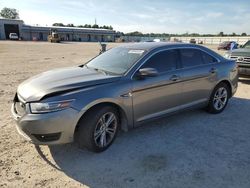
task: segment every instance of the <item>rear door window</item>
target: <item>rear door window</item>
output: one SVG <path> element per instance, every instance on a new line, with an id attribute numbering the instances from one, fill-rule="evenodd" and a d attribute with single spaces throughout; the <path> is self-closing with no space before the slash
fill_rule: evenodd
<path id="1" fill-rule="evenodd" d="M 141 68 L 155 68 L 159 73 L 168 72 L 166 71 L 176 70 L 177 66 L 178 56 L 178 51 L 176 50 L 167 50 L 158 53 L 152 56 Z"/>
<path id="2" fill-rule="evenodd" d="M 218 62 L 215 58 L 208 54 L 202 51 L 201 50 L 201 54 L 204 64 L 209 64 Z"/>
<path id="3" fill-rule="evenodd" d="M 188 49 L 181 49 L 180 52 L 181 59 L 183 68 L 187 68 L 201 65 L 203 64 L 203 60 L 202 58 L 201 51 L 196 49 L 190 49 L 186 48 Z"/>

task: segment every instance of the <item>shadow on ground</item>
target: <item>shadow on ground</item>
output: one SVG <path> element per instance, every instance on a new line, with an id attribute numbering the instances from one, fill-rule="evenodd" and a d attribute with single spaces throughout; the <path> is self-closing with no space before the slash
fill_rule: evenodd
<path id="1" fill-rule="evenodd" d="M 233 97 L 228 106 L 223 113 L 216 115 L 208 114 L 201 110 L 197 110 L 185 112 L 153 122 L 125 133 L 121 133 L 117 138 L 113 145 L 105 152 L 97 154 L 86 151 L 79 150 L 73 145 L 66 145 L 49 147 L 56 164 L 54 168 L 58 168 L 71 178 L 90 187 L 194 187 L 250 187 L 250 100 Z"/>

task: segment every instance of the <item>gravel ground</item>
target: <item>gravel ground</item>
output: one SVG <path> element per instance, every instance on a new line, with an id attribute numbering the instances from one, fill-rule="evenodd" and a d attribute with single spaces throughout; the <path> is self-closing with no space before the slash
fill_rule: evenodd
<path id="1" fill-rule="evenodd" d="M 78 65 L 98 54 L 99 46 L 95 43 L 71 43 L 53 44 L 42 42 L 23 42 L 1 41 L 0 46 L 0 136 L 0 187 L 81 187 L 169 187 L 173 188 L 178 187 L 233 187 L 250 188 L 250 79 L 240 79 L 238 91 L 231 100 L 223 113 L 216 115 L 208 114 L 202 110 L 187 111 L 173 116 L 148 123 L 143 126 L 125 133 L 120 133 L 112 146 L 105 152 L 97 154 L 79 150 L 72 144 L 49 147 L 45 146 L 37 147 L 25 141 L 18 134 L 15 128 L 15 123 L 11 117 L 10 108 L 11 102 L 18 84 L 32 75 L 54 68 L 66 66 Z M 111 47 L 119 44 L 108 44 Z M 214 49 L 214 45 L 209 47 Z"/>

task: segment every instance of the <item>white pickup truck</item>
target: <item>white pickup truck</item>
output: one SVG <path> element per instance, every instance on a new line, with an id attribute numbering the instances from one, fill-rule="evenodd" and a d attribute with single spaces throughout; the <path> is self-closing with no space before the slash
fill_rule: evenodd
<path id="1" fill-rule="evenodd" d="M 18 40 L 19 38 L 17 34 L 18 33 L 10 33 L 9 35 L 9 39 L 12 40 Z"/>

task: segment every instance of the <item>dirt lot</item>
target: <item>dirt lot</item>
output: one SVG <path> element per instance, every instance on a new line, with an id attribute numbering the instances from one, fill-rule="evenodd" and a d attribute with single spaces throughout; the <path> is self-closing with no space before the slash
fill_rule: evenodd
<path id="1" fill-rule="evenodd" d="M 241 79 L 237 93 L 231 100 L 225 111 L 218 115 L 208 114 L 202 110 L 189 111 L 149 123 L 144 126 L 119 135 L 112 147 L 103 153 L 97 154 L 79 150 L 72 144 L 51 147 L 43 146 L 39 148 L 25 141 L 18 135 L 10 113 L 11 102 L 18 84 L 29 77 L 43 71 L 58 67 L 78 65 L 94 56 L 98 53 L 99 47 L 97 43 L 74 43 L 54 44 L 39 42 L 16 42 L 0 41 L 0 48 L 0 146 L 0 187 L 74 187 L 78 186 L 97 187 L 213 187 L 250 187 L 250 80 Z M 110 44 L 110 47 L 118 44 Z"/>

